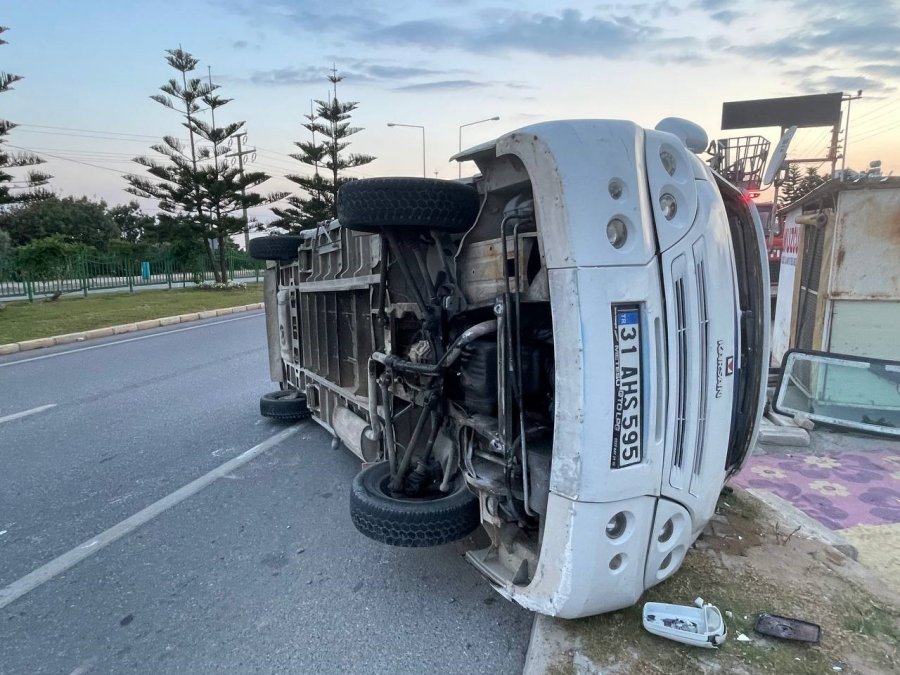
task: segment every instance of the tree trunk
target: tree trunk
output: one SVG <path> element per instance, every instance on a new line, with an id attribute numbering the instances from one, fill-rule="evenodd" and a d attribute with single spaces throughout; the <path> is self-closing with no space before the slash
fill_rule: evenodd
<path id="1" fill-rule="evenodd" d="M 226 254 L 225 243 L 225 235 L 219 234 L 217 238 L 219 249 L 219 261 L 221 280 L 223 284 L 228 282 L 228 278 Z"/>
<path id="2" fill-rule="evenodd" d="M 213 256 L 209 240 L 204 233 L 203 240 L 203 244 L 206 254 L 207 261 L 214 275 L 215 282 L 219 282 L 219 274 L 215 260 Z M 203 279 L 205 281 L 205 274 Z"/>

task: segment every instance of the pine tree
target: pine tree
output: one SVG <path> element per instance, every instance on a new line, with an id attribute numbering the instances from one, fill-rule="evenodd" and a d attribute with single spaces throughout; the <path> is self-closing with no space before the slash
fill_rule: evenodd
<path id="1" fill-rule="evenodd" d="M 779 188 L 779 209 L 793 202 L 798 198 L 796 195 L 802 177 L 798 164 L 790 163 Z"/>
<path id="2" fill-rule="evenodd" d="M 806 170 L 806 172 L 798 186 L 797 194 L 797 199 L 807 194 L 826 182 L 826 178 L 819 175 L 816 168 L 811 167 Z"/>
<path id="3" fill-rule="evenodd" d="M 302 116 L 307 120 L 302 126 L 311 133 L 310 140 L 294 142 L 300 151 L 290 156 L 314 170 L 312 175 L 287 175 L 288 179 L 300 186 L 304 194 L 287 197 L 288 207 L 271 209 L 280 219 L 277 224 L 296 231 L 313 227 L 324 220 L 337 218 L 336 197 L 340 186 L 350 180 L 345 170 L 366 165 L 375 160 L 374 156 L 344 152 L 351 143 L 346 139 L 363 130 L 350 124 L 352 113 L 358 106 L 358 102 L 350 101 L 341 102 L 337 96 L 337 85 L 343 79 L 334 68 L 327 78 L 332 85 L 332 95 L 328 101 L 317 100 L 309 115 Z"/>
<path id="4" fill-rule="evenodd" d="M 36 170 L 29 170 L 23 179 L 17 179 L 14 175 L 7 172 L 10 168 L 40 165 L 45 161 L 30 152 L 11 153 L 6 151 L 2 144 L 9 142 L 5 138 L 17 125 L 12 122 L 0 119 L 0 205 L 23 202 L 46 198 L 52 195 L 50 191 L 39 189 L 48 182 L 51 176 Z M 24 78 L 15 74 L 0 72 L 0 94 L 12 90 L 12 85 Z M 6 32 L 8 28 L 0 26 L 0 34 Z M 0 39 L 0 45 L 8 44 L 5 40 Z"/>
<path id="5" fill-rule="evenodd" d="M 263 172 L 242 172 L 228 155 L 230 139 L 244 127 L 244 121 L 216 127 L 215 112 L 230 101 L 215 94 L 218 85 L 187 76 L 200 64 L 197 58 L 179 48 L 167 51 L 167 63 L 181 74 L 181 83 L 173 78 L 160 88 L 163 93 L 152 96 L 153 100 L 185 117 L 183 125 L 188 131 L 188 146 L 174 136 L 166 136 L 151 149 L 165 158 L 163 162 L 140 156 L 134 160 L 146 168 L 151 177 L 128 175 L 126 179 L 130 185 L 127 191 L 138 196 L 158 200 L 161 224 L 172 225 L 188 228 L 200 238 L 218 282 L 227 282 L 226 240 L 243 229 L 243 219 L 234 212 L 282 199 L 284 194 L 276 193 L 265 196 L 249 191 L 270 178 Z M 216 241 L 219 259 L 214 262 L 209 241 Z M 203 110 L 209 112 L 209 123 L 197 116 Z"/>

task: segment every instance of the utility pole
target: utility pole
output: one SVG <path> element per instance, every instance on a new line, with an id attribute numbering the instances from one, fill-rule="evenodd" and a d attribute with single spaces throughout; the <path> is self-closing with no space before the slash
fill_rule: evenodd
<path id="1" fill-rule="evenodd" d="M 863 91 L 859 89 L 856 96 L 848 96 L 843 99 L 847 102 L 847 109 L 844 134 L 841 166 L 842 178 L 843 180 L 843 173 L 845 169 L 848 143 L 850 112 L 850 105 L 853 100 L 857 100 L 862 98 Z"/>
<path id="2" fill-rule="evenodd" d="M 257 152 L 255 148 L 242 149 L 242 140 L 246 141 L 246 133 L 240 133 L 235 136 L 237 143 L 237 151 L 225 156 L 228 157 L 237 157 L 238 161 L 239 171 L 242 182 L 241 192 L 244 199 L 245 197 L 245 189 L 243 185 L 244 172 L 243 159 L 243 155 L 251 155 Z M 245 251 L 249 251 L 249 225 L 246 205 L 242 203 L 242 208 L 243 228 Z"/>

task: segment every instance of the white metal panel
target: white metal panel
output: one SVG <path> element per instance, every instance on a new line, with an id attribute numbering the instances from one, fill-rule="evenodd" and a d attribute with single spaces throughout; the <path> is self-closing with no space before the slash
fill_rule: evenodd
<path id="1" fill-rule="evenodd" d="M 771 344 L 772 360 L 776 365 L 780 365 L 784 355 L 790 347 L 790 332 L 794 298 L 794 290 L 798 258 L 800 230 L 801 226 L 797 224 L 795 218 L 801 213 L 800 209 L 795 209 L 786 215 L 783 252 L 781 258 L 775 314 L 773 324 Z"/>
<path id="2" fill-rule="evenodd" d="M 836 353 L 892 360 L 900 359 L 900 301 L 834 300 L 832 306 L 830 340 L 828 344 L 828 351 Z"/>
<path id="3" fill-rule="evenodd" d="M 644 590 L 645 563 L 657 499 L 652 497 L 641 497 L 609 503 L 590 503 L 570 500 L 550 492 L 541 552 L 533 578 L 528 586 L 522 587 L 509 584 L 496 588 L 500 593 L 529 609 L 561 618 L 576 618 L 615 610 L 634 605 Z M 628 523 L 625 533 L 613 540 L 606 533 L 607 523 L 618 513 L 625 513 Z"/>
<path id="4" fill-rule="evenodd" d="M 697 179 L 692 155 L 678 138 L 669 133 L 647 130 L 645 134 L 645 146 L 647 173 L 650 190 L 650 198 L 657 229 L 657 235 L 661 250 L 666 250 L 682 239 L 694 225 L 698 207 L 697 181 L 706 181 L 705 175 L 702 179 Z M 660 199 L 666 193 L 675 198 L 677 206 L 674 216 L 670 219 L 665 218 L 660 205 Z M 662 163 L 661 156 L 663 152 L 669 153 L 675 159 L 674 172 L 670 175 Z"/>
<path id="5" fill-rule="evenodd" d="M 550 270 L 549 275 L 554 334 L 556 396 L 551 491 L 569 498 L 595 502 L 606 502 L 647 494 L 658 494 L 664 441 L 665 399 L 665 360 L 664 319 L 658 265 L 654 262 L 642 268 L 618 267 Z M 641 307 L 643 406 L 643 462 L 632 466 L 611 469 L 611 452 L 615 401 L 613 327 L 612 307 L 613 303 L 639 303 Z"/>
<path id="6" fill-rule="evenodd" d="M 731 428 L 734 383 L 740 351 L 739 336 L 736 331 L 737 302 L 735 272 L 727 215 L 713 185 L 697 181 L 700 207 L 690 234 L 663 254 L 662 265 L 669 340 L 669 392 L 663 480 L 660 494 L 683 504 L 691 513 L 696 524 L 701 524 L 712 515 L 725 472 L 725 462 Z M 679 322 L 677 300 L 679 282 L 685 290 L 684 347 L 679 357 L 675 329 Z M 700 301 L 703 295 L 698 289 L 700 261 L 704 265 L 706 309 L 702 309 Z M 677 406 L 680 397 L 684 398 L 683 426 L 679 426 Z M 699 410 L 705 387 L 706 410 Z"/>
<path id="7" fill-rule="evenodd" d="M 569 120 L 537 124 L 516 131 L 497 139 L 496 150 L 498 156 L 513 155 L 519 158 L 526 168 L 534 189 L 537 226 L 541 234 L 546 265 L 549 269 L 581 266 L 618 265 L 645 265 L 656 254 L 656 241 L 649 201 L 643 149 L 644 130 L 630 122 L 611 120 Z M 625 222 L 628 232 L 627 242 L 618 250 L 611 245 L 606 234 L 607 225 L 615 217 Z M 610 192 L 611 180 L 617 180 L 623 190 L 617 200 Z"/>

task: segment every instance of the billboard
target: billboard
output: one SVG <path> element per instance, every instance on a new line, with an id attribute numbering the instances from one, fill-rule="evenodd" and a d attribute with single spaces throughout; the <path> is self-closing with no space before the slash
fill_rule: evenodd
<path id="1" fill-rule="evenodd" d="M 832 126 L 840 123 L 843 93 L 835 93 L 729 102 L 723 104 L 721 129 L 739 129 L 765 127 L 779 127 L 784 128 L 795 126 L 799 128 L 810 127 Z"/>

